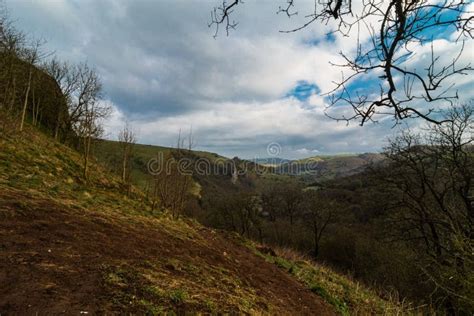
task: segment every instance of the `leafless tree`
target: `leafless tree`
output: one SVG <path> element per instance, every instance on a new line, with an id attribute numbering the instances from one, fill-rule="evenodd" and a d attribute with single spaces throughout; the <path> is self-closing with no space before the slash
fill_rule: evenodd
<path id="1" fill-rule="evenodd" d="M 314 244 L 313 253 L 314 257 L 317 258 L 319 254 L 320 244 L 322 238 L 328 226 L 333 223 L 336 218 L 336 201 L 325 196 L 323 192 L 317 192 L 310 190 L 305 193 L 305 204 L 303 214 L 304 222 L 309 228 L 313 236 L 313 246 Z"/>
<path id="2" fill-rule="evenodd" d="M 83 176 L 86 180 L 88 177 L 88 170 L 91 151 L 91 147 L 93 140 L 100 137 L 104 131 L 100 122 L 110 114 L 110 107 L 100 101 L 101 95 L 102 85 L 96 72 L 85 64 L 78 68 L 78 87 L 75 91 L 73 97 L 74 101 L 70 103 L 70 112 L 68 117 L 76 134 L 82 142 L 82 151 L 84 162 Z"/>
<path id="3" fill-rule="evenodd" d="M 194 139 L 191 129 L 188 137 L 183 138 L 180 131 L 178 138 L 176 148 L 163 156 L 158 156 L 157 160 L 161 163 L 163 167 L 161 172 L 154 175 L 154 201 L 160 200 L 162 207 L 169 210 L 174 218 L 178 218 L 183 212 L 189 198 L 192 181 L 192 161 L 189 156 L 194 144 Z"/>
<path id="4" fill-rule="evenodd" d="M 277 189 L 277 191 L 281 198 L 281 204 L 280 209 L 283 215 L 287 217 L 290 222 L 290 224 L 292 227 L 298 214 L 301 210 L 301 208 L 304 197 L 302 189 L 302 186 L 297 183 L 289 182 L 280 185 Z"/>
<path id="5" fill-rule="evenodd" d="M 418 0 L 403 1 L 399 0 L 366 0 L 358 2 L 347 0 L 315 0 L 314 11 L 306 15 L 307 21 L 302 25 L 282 32 L 289 33 L 298 31 L 318 22 L 331 25 L 334 33 L 354 37 L 354 53 L 340 52 L 344 63 L 336 65 L 342 67 L 343 73 L 341 80 L 335 83 L 335 88 L 327 94 L 330 98 L 330 106 L 345 105 L 353 109 L 353 115 L 340 115 L 333 118 L 343 120 L 357 120 L 362 125 L 368 121 L 376 121 L 379 115 L 392 115 L 396 122 L 407 118 L 418 117 L 433 123 L 443 123 L 437 113 L 447 103 L 451 103 L 458 98 L 455 81 L 473 69 L 470 63 L 462 63 L 461 59 L 464 49 L 464 42 L 473 38 L 473 12 L 467 11 L 470 1 L 462 0 L 446 0 L 442 1 Z M 416 58 L 415 48 L 431 42 L 436 35 L 448 30 L 454 32 L 455 40 L 448 42 L 452 47 L 458 44 L 459 53 L 447 59 L 437 53 L 435 45 L 431 45 L 431 57 L 429 63 L 418 70 L 411 62 Z M 212 11 L 210 26 L 215 26 L 216 37 L 222 24 L 227 34 L 238 25 L 231 17 L 235 9 L 244 2 L 240 0 L 224 1 Z M 296 0 L 287 0 L 287 5 L 277 11 L 291 17 L 297 13 L 295 6 Z M 351 86 L 358 83 L 364 83 L 374 88 L 370 91 L 358 91 Z M 366 39 L 364 33 L 368 34 Z"/>
<path id="6" fill-rule="evenodd" d="M 136 141 L 136 133 L 133 129 L 127 121 L 125 125 L 118 134 L 118 138 L 122 153 L 122 168 L 121 173 L 122 181 L 127 184 L 129 183 L 130 179 L 131 165 L 130 167 L 131 160 L 133 153 L 133 148 Z"/>
<path id="7" fill-rule="evenodd" d="M 448 308 L 452 305 L 474 308 L 473 291 L 474 287 L 472 271 L 474 270 L 474 179 L 473 116 L 474 112 L 472 104 L 451 109 L 447 116 L 448 124 L 431 126 L 425 135 L 419 135 L 406 132 L 392 141 L 386 152 L 390 166 L 383 169 L 382 177 L 392 197 L 391 205 L 393 211 L 390 223 L 395 233 L 392 238 L 403 241 L 412 246 L 419 259 L 418 264 L 446 300 Z"/>
<path id="8" fill-rule="evenodd" d="M 22 32 L 16 29 L 9 17 L 5 5 L 0 2 L 0 74 L 4 85 L 2 88 L 3 95 L 1 100 L 0 109 L 6 110 L 9 114 L 13 111 L 16 100 L 18 82 L 15 68 L 15 64 L 22 53 L 26 44 L 26 35 Z"/>
<path id="9" fill-rule="evenodd" d="M 22 131 L 23 129 L 27 111 L 30 92 L 31 91 L 34 72 L 36 70 L 36 66 L 40 60 L 46 56 L 41 50 L 41 48 L 44 42 L 40 40 L 36 40 L 28 47 L 24 48 L 22 54 L 23 59 L 28 65 L 28 77 L 24 99 L 20 122 L 19 130 Z"/>
<path id="10" fill-rule="evenodd" d="M 66 62 L 61 62 L 55 57 L 43 64 L 43 68 L 57 83 L 68 105 L 69 110 L 76 108 L 73 104 L 74 100 L 74 94 L 79 88 L 80 68 L 72 65 Z M 54 135 L 55 139 L 58 139 L 60 130 L 66 122 L 69 115 L 68 113 L 64 113 L 58 105 L 58 108 Z"/>

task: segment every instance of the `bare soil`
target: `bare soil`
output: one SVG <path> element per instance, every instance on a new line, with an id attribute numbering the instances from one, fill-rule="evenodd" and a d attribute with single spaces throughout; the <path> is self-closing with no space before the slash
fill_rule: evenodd
<path id="1" fill-rule="evenodd" d="M 189 239 L 177 238 L 151 221 L 135 219 L 121 215 L 102 214 L 100 209 L 92 211 L 74 207 L 64 202 L 51 199 L 34 197 L 26 192 L 0 188 L 0 314 L 78 314 L 82 311 L 91 314 L 117 312 L 135 312 L 123 305 L 123 301 L 117 300 L 110 288 L 104 281 L 104 274 L 111 267 L 122 265 L 140 268 L 144 262 L 162 261 L 168 257 L 185 262 L 198 262 L 205 265 L 222 267 L 245 285 L 253 289 L 263 302 L 271 302 L 272 309 L 261 305 L 262 312 L 297 315 L 333 315 L 333 309 L 319 297 L 293 278 L 285 271 L 259 257 L 231 236 L 195 225 L 197 235 Z M 181 312 L 206 311 L 202 306 L 183 303 L 174 310 Z M 217 310 L 233 311 L 231 307 L 219 296 L 214 298 Z M 186 273 L 169 267 L 171 277 Z M 192 242 L 192 238 L 207 241 L 204 243 Z"/>

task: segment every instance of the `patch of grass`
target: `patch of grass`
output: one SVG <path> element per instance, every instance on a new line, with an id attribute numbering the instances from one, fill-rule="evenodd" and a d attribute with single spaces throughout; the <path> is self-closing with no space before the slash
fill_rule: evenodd
<path id="1" fill-rule="evenodd" d="M 217 310 L 216 304 L 210 299 L 206 299 L 205 302 L 204 301 L 206 308 L 207 306 L 208 311 L 212 312 L 216 312 Z"/>
<path id="2" fill-rule="evenodd" d="M 166 314 L 166 309 L 161 306 L 158 306 L 151 302 L 145 299 L 141 299 L 136 303 L 144 310 L 144 314 L 149 315 L 161 315 Z"/>
<path id="3" fill-rule="evenodd" d="M 350 315 L 350 313 L 348 307 L 345 302 L 341 301 L 336 297 L 331 296 L 326 290 L 326 289 L 316 284 L 309 287 L 311 291 L 317 294 L 323 298 L 327 302 L 336 307 L 337 310 L 343 315 Z"/>
<path id="4" fill-rule="evenodd" d="M 173 290 L 170 294 L 169 292 L 169 297 L 174 304 L 181 304 L 185 302 L 188 298 L 188 295 L 186 291 L 182 289 L 175 289 L 177 290 Z"/>
<path id="5" fill-rule="evenodd" d="M 307 257 L 300 255 L 295 251 L 291 251 L 275 248 L 277 256 L 273 256 L 259 252 L 255 243 L 246 241 L 242 243 L 250 248 L 259 256 L 285 270 L 307 286 L 313 292 L 321 297 L 327 302 L 333 306 L 340 315 L 378 315 L 407 314 L 407 309 L 396 301 L 386 300 L 379 296 L 376 292 L 365 287 L 347 277 L 334 272 L 330 269 L 310 261 Z"/>

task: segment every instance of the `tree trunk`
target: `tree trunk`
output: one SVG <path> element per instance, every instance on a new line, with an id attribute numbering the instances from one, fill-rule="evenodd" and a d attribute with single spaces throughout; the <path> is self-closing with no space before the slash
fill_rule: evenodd
<path id="1" fill-rule="evenodd" d="M 125 148 L 124 151 L 124 153 L 122 165 L 122 182 L 124 182 L 125 183 L 127 179 L 127 161 L 128 156 L 127 153 L 127 148 Z"/>
<path id="2" fill-rule="evenodd" d="M 88 170 L 89 160 L 90 150 L 91 138 L 90 136 L 86 136 L 85 142 L 84 155 L 84 172 L 83 174 L 85 179 L 87 180 L 88 178 Z"/>
<path id="3" fill-rule="evenodd" d="M 319 254 L 319 239 L 318 228 L 317 223 L 313 223 L 314 242 L 314 258 L 317 258 Z"/>
<path id="4" fill-rule="evenodd" d="M 26 115 L 28 99 L 31 86 L 32 70 L 30 67 L 28 82 L 28 84 L 25 97 L 22 113 L 20 125 L 20 131 L 23 131 L 24 123 Z"/>

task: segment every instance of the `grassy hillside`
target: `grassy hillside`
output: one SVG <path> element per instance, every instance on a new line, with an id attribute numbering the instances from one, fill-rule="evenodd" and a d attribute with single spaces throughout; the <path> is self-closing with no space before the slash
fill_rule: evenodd
<path id="1" fill-rule="evenodd" d="M 176 150 L 172 148 L 159 146 L 138 144 L 133 144 L 133 153 L 131 179 L 134 184 L 141 188 L 145 188 L 150 177 L 147 169 L 147 165 L 150 160 L 157 157 L 158 153 L 162 153 L 165 155 Z M 121 151 L 119 142 L 108 140 L 98 140 L 94 152 L 98 160 L 108 167 L 109 171 L 119 173 L 121 166 Z M 218 155 L 218 154 L 200 151 L 192 151 L 192 155 L 196 158 L 203 158 L 215 163 L 217 159 L 224 161 L 228 161 L 229 159 Z"/>
<path id="2" fill-rule="evenodd" d="M 296 176 L 308 184 L 352 175 L 361 172 L 372 163 L 376 163 L 382 160 L 382 156 L 378 154 L 365 154 L 323 155 L 294 161 L 276 158 L 262 159 L 256 161 L 232 160 L 214 153 L 199 151 L 193 151 L 188 155 L 192 160 L 205 159 L 212 164 L 225 162 L 234 164 L 247 171 L 245 176 L 241 177 L 237 187 L 231 184 L 231 174 L 230 170 L 222 174 L 211 174 L 204 177 L 194 176 L 196 194 L 203 187 L 211 191 L 215 188 L 230 192 L 256 186 L 258 181 L 254 181 L 258 178 L 255 171 L 256 162 L 263 179 L 279 181 Z M 147 169 L 147 163 L 159 153 L 167 154 L 176 150 L 172 148 L 152 145 L 134 144 L 131 177 L 132 183 L 142 189 L 146 189 L 151 179 Z M 111 172 L 120 174 L 121 162 L 121 152 L 120 145 L 117 141 L 105 140 L 99 140 L 95 149 L 95 154 L 99 161 L 106 165 Z"/>
<path id="3" fill-rule="evenodd" d="M 26 118 L 42 129 L 63 139 L 70 135 L 71 131 L 71 127 L 67 120 L 68 112 L 67 101 L 56 81 L 38 66 L 32 66 L 23 60 L 16 54 L 10 54 L 0 51 L 0 108 L 2 111 L 1 115 L 19 118 L 21 114 L 24 104 L 25 94 L 28 84 L 29 73 L 31 68 L 31 84 L 28 105 L 26 109 Z M 62 118 L 62 122 L 58 125 L 58 118 Z M 12 123 L 14 122 L 1 121 L 0 123 Z M 18 122 L 10 125 L 17 127 Z"/>
<path id="4" fill-rule="evenodd" d="M 81 160 L 78 154 L 28 126 L 24 133 L 7 135 L 0 130 L 0 285 L 0 313 L 24 314 L 91 313 L 145 313 L 156 314 L 168 311 L 180 312 L 230 312 L 260 314 L 312 314 L 325 315 L 354 312 L 367 313 L 391 313 L 396 306 L 343 277 L 308 262 L 294 262 L 260 252 L 259 247 L 235 235 L 205 228 L 191 220 L 172 220 L 167 213 L 152 213 L 142 193 L 135 189 L 128 198 L 118 180 L 99 165 L 92 166 L 90 179 L 87 183 L 80 178 Z"/>
<path id="5" fill-rule="evenodd" d="M 203 174 L 194 171 L 192 192 L 199 197 L 202 189 L 212 192 L 216 190 L 222 190 L 228 192 L 233 192 L 246 189 L 255 186 L 256 173 L 255 172 L 255 164 L 244 160 L 227 158 L 214 153 L 193 150 L 183 152 L 188 159 L 194 163 L 192 170 L 195 171 L 203 167 L 196 167 L 196 163 L 206 161 L 204 165 L 208 165 L 211 172 Z M 148 170 L 147 164 L 152 159 L 156 158 L 159 153 L 165 156 L 170 153 L 176 153 L 176 149 L 160 146 L 137 144 L 133 144 L 133 157 L 131 163 L 131 182 L 140 189 L 145 191 L 149 189 L 152 178 Z M 121 173 L 122 160 L 120 142 L 108 140 L 98 140 L 95 148 L 94 153 L 98 160 L 104 165 L 106 165 L 109 172 L 117 174 Z M 236 166 L 240 170 L 246 170 L 245 174 L 240 175 L 236 184 L 232 182 L 232 166 Z M 228 166 L 223 169 L 223 165 Z M 266 167 L 260 166 L 261 169 Z"/>
<path id="6" fill-rule="evenodd" d="M 303 170 L 302 174 L 307 180 L 314 181 L 328 180 L 338 178 L 350 176 L 362 172 L 371 164 L 380 162 L 383 158 L 383 156 L 379 154 L 369 153 L 364 154 L 320 156 L 318 156 L 296 161 L 302 166 L 308 166 L 300 168 Z"/>

